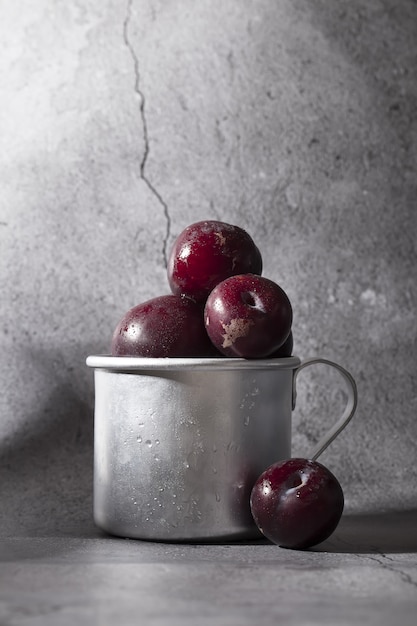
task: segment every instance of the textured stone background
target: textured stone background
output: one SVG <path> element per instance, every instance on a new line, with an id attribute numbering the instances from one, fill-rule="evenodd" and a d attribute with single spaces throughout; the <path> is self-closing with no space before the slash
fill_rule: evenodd
<path id="1" fill-rule="evenodd" d="M 417 507 L 416 420 L 416 323 L 417 3 L 412 0 L 239 0 L 70 0 L 2 0 L 0 10 L 0 130 L 1 144 L 0 245 L 1 315 L 0 530 L 7 534 L 91 524 L 93 377 L 84 360 L 88 354 L 107 352 L 112 330 L 124 311 L 140 301 L 168 291 L 164 262 L 172 239 L 190 222 L 208 218 L 222 219 L 246 227 L 263 251 L 265 275 L 283 284 L 294 305 L 295 353 L 302 357 L 320 355 L 337 361 L 351 371 L 358 383 L 360 401 L 356 419 L 321 458 L 343 482 L 348 511 L 413 509 Z M 332 373 L 319 368 L 315 374 L 300 375 L 299 402 L 294 418 L 294 452 L 304 453 L 341 409 L 345 395 Z"/>

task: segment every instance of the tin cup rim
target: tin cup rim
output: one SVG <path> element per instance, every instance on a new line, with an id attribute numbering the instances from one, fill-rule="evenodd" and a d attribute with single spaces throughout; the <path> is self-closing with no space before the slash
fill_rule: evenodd
<path id="1" fill-rule="evenodd" d="M 103 369 L 122 372 L 148 370 L 186 370 L 190 369 L 207 370 L 268 370 L 266 369 L 278 370 L 297 369 L 301 362 L 300 357 L 294 356 L 279 358 L 251 359 L 219 357 L 203 358 L 205 357 L 179 357 L 175 358 L 169 357 L 154 358 L 149 357 L 116 356 L 104 355 L 91 355 L 87 357 L 86 362 L 87 366 L 96 369 Z"/>

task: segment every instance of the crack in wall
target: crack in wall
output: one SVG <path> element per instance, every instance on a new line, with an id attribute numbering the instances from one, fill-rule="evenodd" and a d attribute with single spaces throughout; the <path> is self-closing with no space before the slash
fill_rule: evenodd
<path id="1" fill-rule="evenodd" d="M 167 267 L 167 246 L 171 228 L 171 221 L 168 206 L 159 192 L 149 179 L 146 173 L 146 167 L 150 151 L 150 147 L 148 129 L 145 108 L 146 103 L 144 94 L 140 86 L 140 75 L 139 60 L 129 36 L 129 29 L 132 16 L 132 12 L 133 0 L 128 0 L 126 16 L 123 25 L 123 34 L 124 42 L 129 52 L 133 62 L 135 79 L 134 86 L 134 90 L 140 100 L 139 109 L 143 132 L 144 145 L 144 149 L 139 169 L 141 178 L 151 192 L 157 199 L 163 210 L 166 225 L 166 229 L 162 245 L 162 255 L 165 268 Z"/>

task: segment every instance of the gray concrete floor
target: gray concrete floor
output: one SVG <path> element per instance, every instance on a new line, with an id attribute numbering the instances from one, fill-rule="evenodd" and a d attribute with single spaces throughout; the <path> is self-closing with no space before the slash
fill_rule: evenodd
<path id="1" fill-rule="evenodd" d="M 414 625 L 417 606 L 417 511 L 344 517 L 333 536 L 314 550 L 306 551 L 285 550 L 265 542 L 205 545 L 153 543 L 110 537 L 91 527 L 44 536 L 0 538 L 0 622 L 1 626 L 127 625 L 149 624 L 192 625 L 217 624 L 227 626 L 283 624 L 312 625 L 321 624 Z"/>

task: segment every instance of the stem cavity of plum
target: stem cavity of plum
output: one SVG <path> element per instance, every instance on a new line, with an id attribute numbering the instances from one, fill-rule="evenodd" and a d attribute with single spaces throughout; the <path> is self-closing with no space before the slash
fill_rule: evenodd
<path id="1" fill-rule="evenodd" d="M 289 492 L 298 491 L 308 482 L 308 476 L 301 470 L 295 474 L 291 478 L 287 483 L 287 488 Z"/>
<path id="2" fill-rule="evenodd" d="M 256 309 L 260 311 L 265 311 L 263 304 L 257 293 L 252 291 L 244 291 L 241 295 L 241 299 L 244 304 L 251 308 Z"/>
<path id="3" fill-rule="evenodd" d="M 256 302 L 255 298 L 253 294 L 249 292 L 242 292 L 241 297 L 242 301 L 247 305 L 250 307 L 254 307 L 256 306 Z"/>

